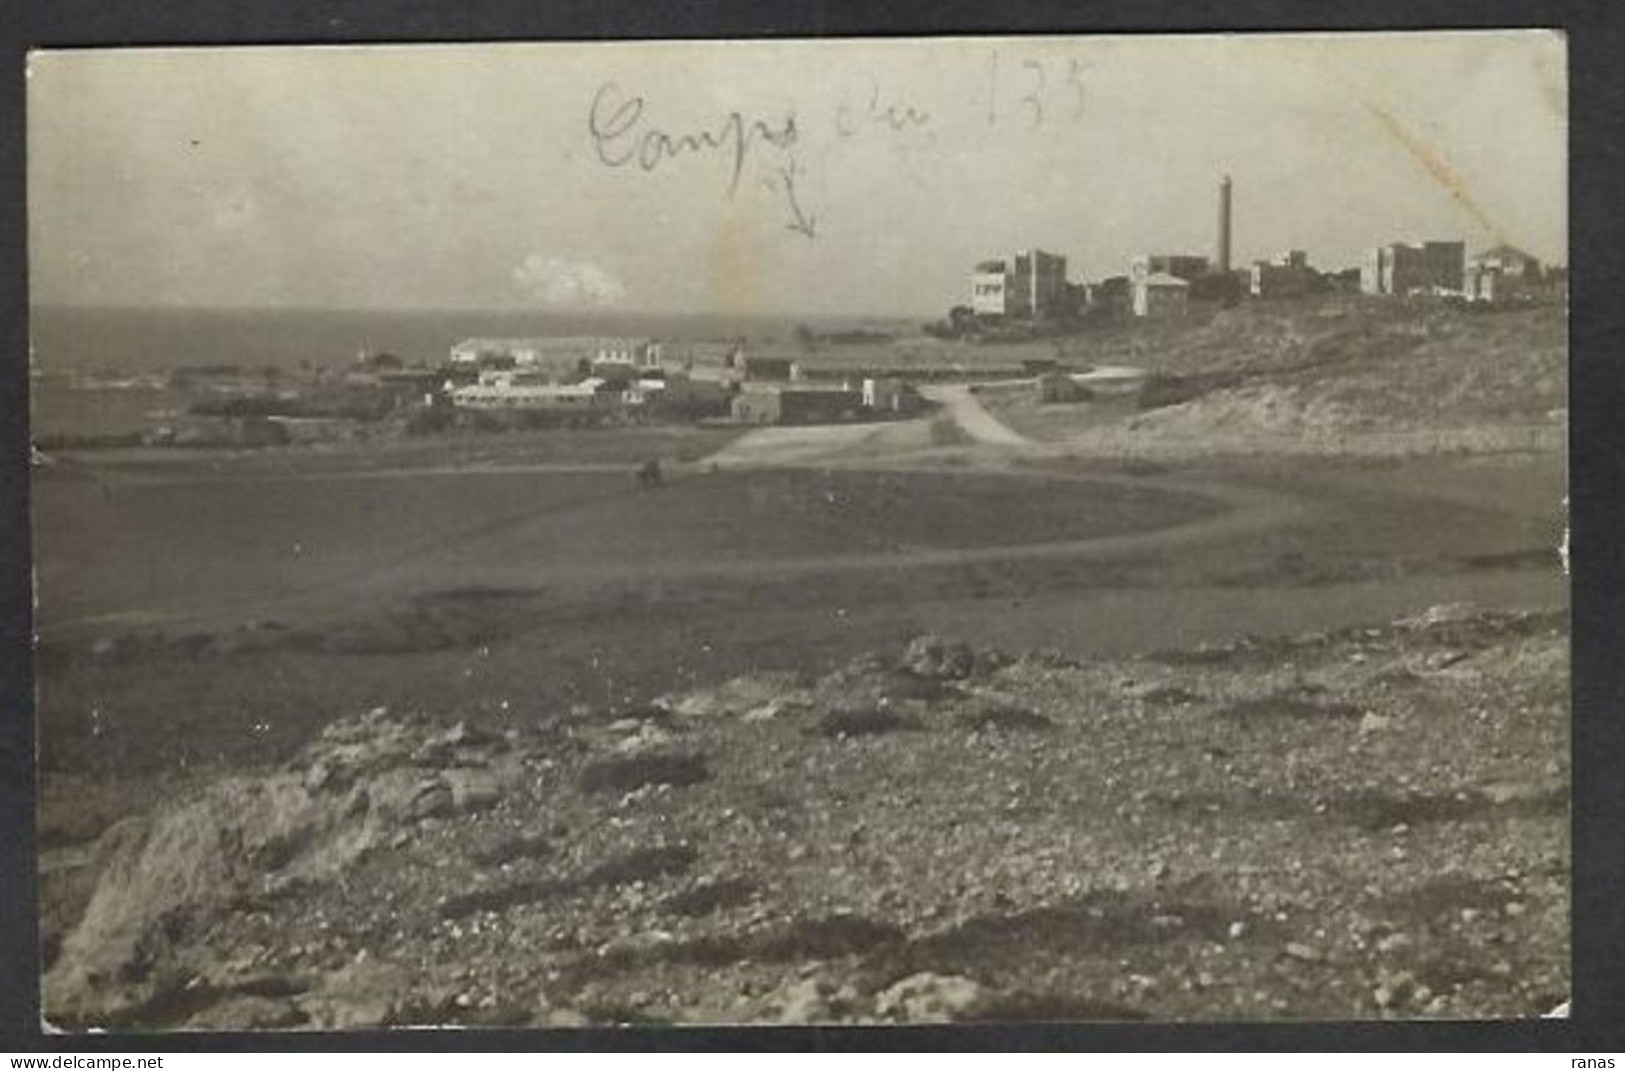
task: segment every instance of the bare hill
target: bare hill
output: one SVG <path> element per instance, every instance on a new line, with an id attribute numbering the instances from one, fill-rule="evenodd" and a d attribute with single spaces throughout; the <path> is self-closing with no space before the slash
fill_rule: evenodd
<path id="1" fill-rule="evenodd" d="M 1200 320 L 1119 329 L 1074 340 L 1068 351 L 1072 359 L 1095 364 L 1132 364 L 1152 373 L 1138 399 L 1104 415 L 1099 405 L 1041 405 L 1021 394 L 989 399 L 1002 418 L 1028 436 L 1047 441 L 1076 441 L 1115 449 L 1176 448 L 1181 441 L 1203 440 L 1220 446 L 1361 451 L 1348 437 L 1367 437 L 1377 452 L 1428 452 L 1438 449 L 1546 448 L 1561 444 L 1567 400 L 1566 311 L 1555 306 L 1484 312 L 1433 301 L 1414 302 L 1338 297 L 1315 302 L 1250 303 Z"/>

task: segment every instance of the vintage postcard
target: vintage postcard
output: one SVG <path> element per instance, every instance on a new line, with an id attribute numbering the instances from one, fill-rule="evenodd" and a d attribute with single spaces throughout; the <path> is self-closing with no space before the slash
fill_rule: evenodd
<path id="1" fill-rule="evenodd" d="M 58 1031 L 1115 1020 L 1492 1019 L 1561 1014 L 1570 996 L 1569 589 L 1566 572 L 1567 58 L 1562 34 L 1528 31 L 73 50 L 33 53 L 27 84 L 43 1016 Z"/>

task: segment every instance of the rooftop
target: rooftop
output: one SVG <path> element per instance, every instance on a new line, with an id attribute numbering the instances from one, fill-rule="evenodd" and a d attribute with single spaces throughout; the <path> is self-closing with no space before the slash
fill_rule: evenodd
<path id="1" fill-rule="evenodd" d="M 1474 255 L 1472 259 L 1476 261 L 1501 260 L 1522 260 L 1533 261 L 1537 258 L 1513 246 L 1503 243 Z"/>
<path id="2" fill-rule="evenodd" d="M 495 350 L 527 348 L 542 349 L 596 349 L 611 346 L 650 343 L 652 339 L 605 336 L 535 336 L 531 337 L 475 337 L 457 343 L 454 349 L 491 349 Z"/>

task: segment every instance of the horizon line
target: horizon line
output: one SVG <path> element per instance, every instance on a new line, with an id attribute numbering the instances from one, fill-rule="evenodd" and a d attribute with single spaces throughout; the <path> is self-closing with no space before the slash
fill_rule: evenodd
<path id="1" fill-rule="evenodd" d="M 841 312 L 794 310 L 739 311 L 714 309 L 637 307 L 569 307 L 529 308 L 518 306 L 472 305 L 342 305 L 147 302 L 143 303 L 72 300 L 29 300 L 28 311 L 58 310 L 213 312 L 372 313 L 448 313 L 591 317 L 638 316 L 710 317 L 748 319 L 835 319 L 912 320 L 934 314 L 926 311 L 900 312 Z"/>

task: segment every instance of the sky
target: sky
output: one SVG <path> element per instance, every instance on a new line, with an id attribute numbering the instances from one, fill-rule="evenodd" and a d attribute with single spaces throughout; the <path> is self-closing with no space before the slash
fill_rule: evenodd
<path id="1" fill-rule="evenodd" d="M 933 315 L 968 299 L 969 270 L 979 260 L 1034 246 L 1067 256 L 1074 281 L 1122 273 L 1138 252 L 1214 252 L 1219 179 L 1234 177 L 1234 263 L 1304 248 L 1318 268 L 1356 266 L 1365 248 L 1393 241 L 1464 239 L 1471 251 L 1507 241 L 1549 262 L 1567 263 L 1567 79 L 1565 41 L 1556 32 L 1523 32 L 231 48 L 47 51 L 30 56 L 28 98 L 31 289 L 36 304 L 348 308 L 585 308 L 744 314 Z"/>

